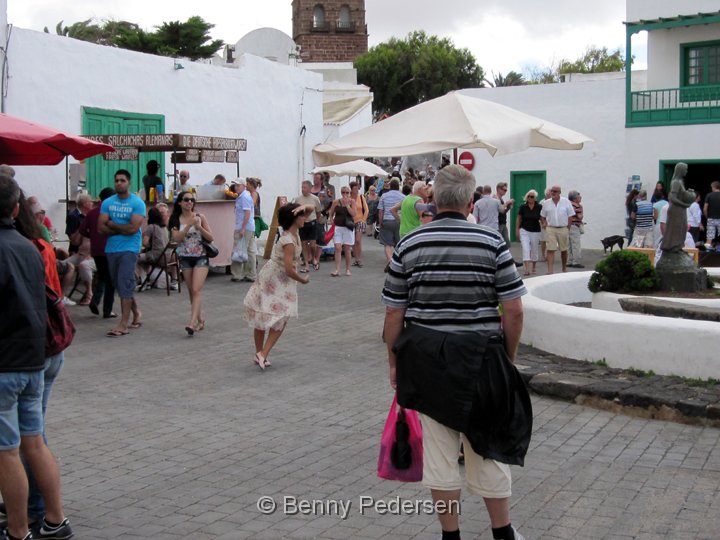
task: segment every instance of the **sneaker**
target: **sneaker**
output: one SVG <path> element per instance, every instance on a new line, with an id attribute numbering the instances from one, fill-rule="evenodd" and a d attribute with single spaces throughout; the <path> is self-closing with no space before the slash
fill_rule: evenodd
<path id="1" fill-rule="evenodd" d="M 178 289 L 178 283 L 176 282 L 170 284 L 170 290 L 175 291 L 179 290 Z"/>
<path id="2" fill-rule="evenodd" d="M 62 300 L 62 303 L 67 306 L 74 306 L 77 304 L 69 298 L 65 296 Z"/>
<path id="3" fill-rule="evenodd" d="M 0 540 L 8 540 L 10 539 L 10 535 L 6 527 L 2 529 L 0 529 Z M 24 536 L 19 540 L 33 540 L 33 536 L 31 531 L 28 531 L 25 536 Z"/>
<path id="4" fill-rule="evenodd" d="M 62 523 L 55 527 L 49 527 L 44 518 L 40 527 L 40 528 L 35 531 L 34 535 L 29 538 L 55 540 L 66 540 L 72 538 L 74 534 L 69 524 L 69 520 L 65 518 Z"/>

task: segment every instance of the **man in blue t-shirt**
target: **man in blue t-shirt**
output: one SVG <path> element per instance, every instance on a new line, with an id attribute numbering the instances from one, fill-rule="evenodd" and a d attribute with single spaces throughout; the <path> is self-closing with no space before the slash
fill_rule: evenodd
<path id="1" fill-rule="evenodd" d="M 135 284 L 135 267 L 142 243 L 141 225 L 146 215 L 145 203 L 137 196 L 130 192 L 130 172 L 121 168 L 115 174 L 114 180 L 116 194 L 103 201 L 98 222 L 98 231 L 108 236 L 105 252 L 111 277 L 121 301 L 122 315 L 120 323 L 107 333 L 107 337 L 119 337 L 129 334 L 129 330 L 141 327 L 141 313 L 134 298 Z M 133 316 L 132 324 L 130 321 L 131 312 Z"/>

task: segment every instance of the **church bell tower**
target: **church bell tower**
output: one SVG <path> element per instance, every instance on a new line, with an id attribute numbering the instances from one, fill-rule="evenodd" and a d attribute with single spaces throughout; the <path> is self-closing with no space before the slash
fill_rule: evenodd
<path id="1" fill-rule="evenodd" d="M 365 0 L 292 0 L 293 22 L 293 41 L 301 47 L 301 57 L 303 62 L 352 62 L 359 56 L 368 51 L 368 37 L 365 19 Z"/>

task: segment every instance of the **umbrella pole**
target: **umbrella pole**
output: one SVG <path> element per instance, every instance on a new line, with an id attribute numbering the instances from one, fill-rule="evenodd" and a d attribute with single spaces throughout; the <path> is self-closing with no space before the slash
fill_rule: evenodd
<path id="1" fill-rule="evenodd" d="M 65 158 L 65 172 L 66 176 L 65 189 L 66 193 L 65 194 L 66 216 L 69 212 L 69 166 L 68 155 Z"/>

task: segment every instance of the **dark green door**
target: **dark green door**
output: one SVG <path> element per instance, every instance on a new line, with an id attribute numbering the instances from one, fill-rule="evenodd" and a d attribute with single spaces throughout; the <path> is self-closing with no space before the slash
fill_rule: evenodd
<path id="1" fill-rule="evenodd" d="M 529 190 L 533 189 L 538 192 L 538 200 L 543 201 L 546 187 L 546 171 L 511 171 L 510 176 L 510 195 L 515 201 L 508 219 L 508 225 L 511 241 L 518 241 L 515 232 L 515 225 L 519 207 L 523 204 L 525 195 Z"/>
<path id="2" fill-rule="evenodd" d="M 127 134 L 153 134 L 164 133 L 164 115 L 143 114 L 84 107 L 82 112 L 83 116 L 83 134 L 88 135 Z M 131 172 L 133 191 L 141 189 L 141 179 L 146 173 L 145 165 L 149 161 L 154 159 L 161 164 L 160 177 L 164 175 L 164 161 L 162 152 L 139 153 L 138 161 L 105 161 L 102 155 L 93 157 L 85 160 L 88 193 L 97 196 L 104 187 L 113 187 L 113 175 L 117 169 L 126 169 Z"/>

